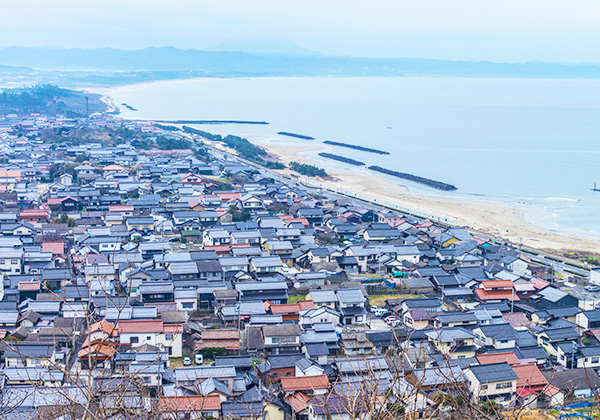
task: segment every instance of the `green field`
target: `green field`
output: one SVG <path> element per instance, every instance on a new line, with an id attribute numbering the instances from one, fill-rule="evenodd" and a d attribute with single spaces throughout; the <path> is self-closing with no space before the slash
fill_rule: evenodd
<path id="1" fill-rule="evenodd" d="M 305 300 L 306 295 L 300 295 L 296 296 L 290 296 L 288 299 L 288 303 L 292 304 L 300 301 Z"/>
<path id="2" fill-rule="evenodd" d="M 390 294 L 388 295 L 373 295 L 369 296 L 369 302 L 371 306 L 384 306 L 386 300 L 391 299 L 402 299 L 419 298 L 423 296 L 416 294 Z"/>

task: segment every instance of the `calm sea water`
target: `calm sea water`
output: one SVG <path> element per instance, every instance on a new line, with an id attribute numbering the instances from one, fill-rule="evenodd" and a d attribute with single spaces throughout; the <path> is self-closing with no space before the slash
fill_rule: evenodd
<path id="1" fill-rule="evenodd" d="M 268 121 L 268 126 L 232 125 L 204 125 L 198 127 L 209 132 L 247 136 L 251 141 L 308 144 L 331 140 L 357 144 L 389 151 L 392 155 L 384 156 L 328 146 L 331 152 L 373 164 L 453 184 L 459 189 L 454 192 L 442 192 L 405 181 L 389 178 L 420 194 L 515 205 L 526 209 L 526 219 L 548 229 L 600 237 L 598 214 L 600 207 L 600 192 L 592 192 L 593 183 L 600 180 L 600 80 L 485 79 L 459 78 L 254 78 L 249 79 L 201 79 L 129 86 L 115 90 L 113 97 L 116 104 L 126 103 L 136 108 L 136 112 L 121 108 L 123 117 L 147 119 L 240 120 Z M 313 156 L 322 167 L 371 171 Z M 276 135 L 280 130 L 313 136 L 317 141 L 296 140 Z"/>

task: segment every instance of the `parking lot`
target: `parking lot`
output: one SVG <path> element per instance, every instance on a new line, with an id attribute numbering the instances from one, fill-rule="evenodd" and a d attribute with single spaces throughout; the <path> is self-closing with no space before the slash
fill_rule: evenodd
<path id="1" fill-rule="evenodd" d="M 391 329 L 391 326 L 390 326 L 383 321 L 383 319 L 376 316 L 372 314 L 369 314 L 370 318 L 369 323 L 372 330 L 387 330 Z"/>
<path id="2" fill-rule="evenodd" d="M 572 294 L 575 297 L 580 300 L 580 307 L 585 310 L 590 310 L 600 306 L 600 292 L 589 292 L 583 287 L 573 283 L 566 283 L 564 287 L 561 288 L 562 291 Z"/>

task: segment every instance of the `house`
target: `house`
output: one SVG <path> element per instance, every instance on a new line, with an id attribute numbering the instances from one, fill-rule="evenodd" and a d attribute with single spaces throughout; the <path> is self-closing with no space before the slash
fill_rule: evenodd
<path id="1" fill-rule="evenodd" d="M 282 272 L 284 269 L 284 264 L 279 256 L 268 256 L 266 257 L 255 257 L 251 259 L 250 264 L 250 272 L 256 273 L 257 275 L 274 274 L 272 273 Z"/>
<path id="2" fill-rule="evenodd" d="M 299 325 L 304 328 L 309 328 L 313 325 L 319 323 L 331 323 L 335 329 L 340 322 L 341 314 L 337 311 L 327 306 L 320 306 L 322 307 L 301 310 L 298 312 L 299 318 Z"/>
<path id="3" fill-rule="evenodd" d="M 406 287 L 411 294 L 429 294 L 434 292 L 434 286 L 431 281 L 427 278 L 423 277 L 417 277 L 413 278 L 403 278 L 402 281 L 404 287 Z"/>
<path id="4" fill-rule="evenodd" d="M 160 349 L 167 350 L 169 357 L 182 357 L 182 341 L 183 327 L 180 325 L 164 325 L 162 320 L 122 320 L 118 322 L 117 328 L 119 335 L 119 341 L 122 346 L 130 346 L 134 348 L 139 347 L 146 344 L 157 347 Z"/>
<path id="5" fill-rule="evenodd" d="M 142 301 L 146 304 L 159 303 L 174 302 L 174 283 L 171 281 L 143 281 L 138 288 L 138 295 L 141 295 Z"/>
<path id="6" fill-rule="evenodd" d="M 293 263 L 292 253 L 294 249 L 292 245 L 289 241 L 281 241 L 267 240 L 263 245 L 263 247 L 269 254 L 278 256 L 286 266 L 291 267 Z"/>
<path id="7" fill-rule="evenodd" d="M 331 308 L 335 308 L 338 302 L 337 294 L 333 290 L 319 289 L 311 289 L 307 294 L 305 298 L 307 300 L 312 300 L 317 307 L 326 306 Z"/>
<path id="8" fill-rule="evenodd" d="M 497 324 L 495 325 L 490 325 L 480 326 L 473 329 L 473 333 L 478 337 L 476 341 L 479 346 L 486 347 L 493 347 L 497 349 L 504 349 L 516 347 L 517 334 L 513 327 L 509 324 Z"/>
<path id="9" fill-rule="evenodd" d="M 297 212 L 297 216 L 300 218 L 304 218 L 314 227 L 319 227 L 323 225 L 324 221 L 324 214 L 322 209 L 318 208 L 300 208 Z"/>
<path id="10" fill-rule="evenodd" d="M 317 286 L 324 286 L 328 277 L 327 273 L 317 272 L 304 272 L 296 274 L 292 280 L 295 288 L 307 288 Z"/>
<path id="11" fill-rule="evenodd" d="M 154 228 L 154 219 L 151 217 L 128 217 L 126 220 L 126 225 L 128 230 L 148 231 L 152 231 Z"/>
<path id="12" fill-rule="evenodd" d="M 482 399 L 493 400 L 500 402 L 508 402 L 512 401 L 516 393 L 518 376 L 507 362 L 489 364 L 470 366 L 465 369 L 464 373 L 473 399 L 478 401 Z"/>
<path id="13" fill-rule="evenodd" d="M 250 281 L 238 283 L 235 284 L 235 289 L 239 294 L 241 300 L 250 301 L 259 301 L 261 302 L 268 301 L 274 304 L 282 304 L 287 303 L 288 297 L 288 287 L 286 281 L 268 281 Z"/>
<path id="14" fill-rule="evenodd" d="M 217 395 L 187 395 L 183 396 L 161 396 L 159 400 L 159 409 L 163 419 L 168 420 L 174 418 L 196 420 L 202 420 L 208 417 L 219 418 L 221 411 L 221 398 Z"/>
<path id="15" fill-rule="evenodd" d="M 474 290 L 476 298 L 480 301 L 500 301 L 519 302 L 520 300 L 514 289 L 513 282 L 509 280 L 490 280 L 486 281 L 482 281 L 479 287 Z"/>
<path id="16" fill-rule="evenodd" d="M 453 312 L 448 311 L 437 315 L 435 319 L 435 327 L 439 329 L 440 328 L 457 327 L 464 327 L 471 328 L 478 324 L 478 319 L 474 312 L 451 311 Z"/>
<path id="17" fill-rule="evenodd" d="M 35 223 L 46 223 L 50 221 L 50 211 L 45 209 L 23 209 L 19 214 L 19 220 L 22 221 L 34 224 Z"/>
<path id="18" fill-rule="evenodd" d="M 268 325 L 263 327 L 262 329 L 264 341 L 264 349 L 266 354 L 300 353 L 300 327 L 296 324 L 291 325 Z"/>
<path id="19" fill-rule="evenodd" d="M 215 366 L 201 365 L 203 366 L 185 367 L 178 367 L 173 370 L 175 383 L 176 387 L 183 387 L 196 389 L 197 385 L 207 379 L 214 379 L 225 384 L 229 393 L 232 394 L 234 389 L 234 383 L 236 376 L 236 371 L 234 366 Z"/>
<path id="20" fill-rule="evenodd" d="M 324 395 L 329 390 L 330 384 L 327 375 L 320 375 L 316 376 L 290 377 L 283 377 L 280 379 L 283 392 L 288 393 L 302 392 L 308 395 Z"/>
<path id="21" fill-rule="evenodd" d="M 600 367 L 600 346 L 585 346 L 587 347 L 582 347 L 580 351 L 581 355 L 577 360 L 577 368 L 592 368 L 598 370 Z"/>
<path id="22" fill-rule="evenodd" d="M 427 311 L 421 308 L 409 310 L 403 314 L 403 321 L 406 326 L 415 330 L 422 330 L 428 328 L 432 320 L 431 317 Z"/>
<path id="23" fill-rule="evenodd" d="M 291 354 L 268 355 L 264 362 L 257 363 L 257 374 L 265 383 L 276 382 L 285 377 L 305 376 L 302 369 L 298 369 L 299 365 L 301 367 L 314 366 L 302 353 L 289 353 Z M 322 368 L 316 370 L 313 374 L 318 375 L 323 373 Z"/>
<path id="24" fill-rule="evenodd" d="M 347 325 L 362 325 L 367 324 L 368 319 L 367 312 L 364 306 L 366 299 L 361 289 L 339 289 L 336 291 L 337 301 L 336 309 L 342 314 L 342 324 Z"/>
<path id="25" fill-rule="evenodd" d="M 207 348 L 224 348 L 229 352 L 239 352 L 240 348 L 240 335 L 238 330 L 226 329 L 216 329 L 214 330 L 204 330 L 201 332 L 200 339 L 195 343 L 194 348 L 197 351 Z"/>
<path id="26" fill-rule="evenodd" d="M 592 398 L 600 387 L 600 378 L 593 368 L 578 369 L 569 369 L 562 371 L 553 371 L 543 372 L 544 376 L 551 385 L 559 389 L 564 393 L 565 399 L 573 398 Z"/>
<path id="27" fill-rule="evenodd" d="M 537 293 L 539 297 L 535 300 L 537 309 L 551 309 L 565 307 L 577 307 L 579 304 L 579 300 L 575 297 L 567 293 L 557 289 L 553 287 L 547 287 Z"/>
<path id="28" fill-rule="evenodd" d="M 21 274 L 23 267 L 22 261 L 23 257 L 23 249 L 5 249 L 7 248 L 1 250 L 0 255 L 0 272 L 6 274 Z"/>
<path id="29" fill-rule="evenodd" d="M 4 345 L 3 349 L 5 364 L 8 367 L 16 367 L 20 366 L 27 367 L 37 367 L 41 366 L 46 367 L 50 367 L 57 362 L 56 355 L 56 351 L 53 345 L 41 343 L 16 343 L 9 345 Z"/>
<path id="30" fill-rule="evenodd" d="M 32 385 L 38 387 L 57 387 L 63 385 L 64 375 L 62 371 L 45 367 L 7 367 L 4 369 L 5 385 L 11 386 L 12 385 Z"/>
<path id="31" fill-rule="evenodd" d="M 364 331 L 342 331 L 340 337 L 342 349 L 344 354 L 350 357 L 357 356 L 369 356 L 375 354 L 375 348 L 368 338 Z"/>
<path id="32" fill-rule="evenodd" d="M 422 391 L 428 392 L 437 391 L 442 391 L 451 392 L 465 386 L 466 379 L 462 371 L 459 366 L 430 366 L 432 367 L 413 369 L 413 371 L 407 374 L 406 379 L 411 383 Z"/>
<path id="33" fill-rule="evenodd" d="M 191 289 L 175 289 L 173 294 L 174 300 L 177 305 L 177 309 L 181 311 L 194 311 L 198 309 L 198 290 L 189 288 Z"/>
<path id="34" fill-rule="evenodd" d="M 476 336 L 472 333 L 461 327 L 457 327 L 453 328 L 446 328 L 439 330 L 429 331 L 424 334 L 439 352 L 447 356 L 451 359 L 461 359 L 474 357 L 476 350 L 474 343 Z"/>
<path id="35" fill-rule="evenodd" d="M 561 349 L 561 344 L 566 344 L 568 349 L 568 354 L 572 353 L 574 348 L 578 348 L 576 344 L 579 340 L 580 336 L 578 331 L 573 326 L 546 328 L 537 333 L 537 337 L 538 343 L 550 356 L 554 356 L 554 358 L 559 358 L 563 355 L 563 360 L 567 360 L 564 351 L 565 346 Z"/>
<path id="36" fill-rule="evenodd" d="M 594 309 L 596 310 L 584 311 L 581 312 L 576 315 L 576 324 L 581 327 L 584 331 L 594 329 L 600 328 L 600 309 Z"/>

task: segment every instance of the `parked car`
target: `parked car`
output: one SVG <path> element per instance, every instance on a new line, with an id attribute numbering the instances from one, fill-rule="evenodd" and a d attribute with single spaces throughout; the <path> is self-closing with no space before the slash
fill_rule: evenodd
<path id="1" fill-rule="evenodd" d="M 385 318 L 384 317 L 384 322 L 388 323 L 388 324 L 392 322 L 392 321 L 396 321 L 396 316 L 392 315 L 389 316 Z"/>
<path id="2" fill-rule="evenodd" d="M 203 355 L 201 354 L 196 354 L 195 357 L 195 364 L 198 365 L 202 365 L 203 363 Z"/>
<path id="3" fill-rule="evenodd" d="M 183 365 L 186 366 L 190 366 L 191 364 L 191 358 L 189 357 L 184 357 L 183 360 Z"/>
<path id="4" fill-rule="evenodd" d="M 591 292 L 600 292 L 600 287 L 592 285 L 589 285 L 585 287 L 586 291 Z"/>

